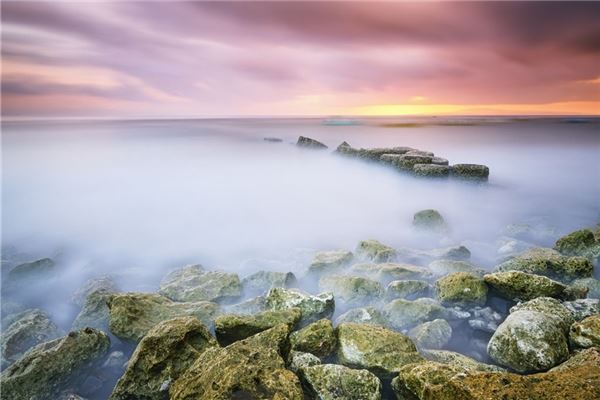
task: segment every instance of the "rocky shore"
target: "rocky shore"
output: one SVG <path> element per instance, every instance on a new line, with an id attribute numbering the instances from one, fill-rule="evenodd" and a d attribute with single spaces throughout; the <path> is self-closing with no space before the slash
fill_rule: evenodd
<path id="1" fill-rule="evenodd" d="M 491 271 L 472 264 L 470 251 L 463 246 L 423 250 L 391 247 L 375 240 L 362 240 L 354 249 L 319 251 L 304 271 L 259 271 L 245 277 L 196 265 L 186 265 L 165 274 L 156 293 L 121 292 L 113 278 L 98 275 L 73 294 L 73 302 L 80 310 L 68 333 L 61 330 L 42 309 L 30 309 L 11 301 L 10 294 L 38 277 L 58 272 L 61 263 L 48 258 L 13 265 L 3 281 L 1 357 L 3 370 L 0 379 L 3 398 L 12 399 L 186 399 L 398 399 L 402 400 L 499 399 L 600 399 L 600 282 L 593 276 L 600 256 L 600 227 L 585 228 L 556 239 L 554 248 L 535 246 L 504 256 Z M 434 210 L 423 210 L 414 215 L 414 230 L 442 236 L 449 228 L 442 215 Z M 532 229 L 514 225 L 505 230 L 515 241 L 534 237 Z"/>

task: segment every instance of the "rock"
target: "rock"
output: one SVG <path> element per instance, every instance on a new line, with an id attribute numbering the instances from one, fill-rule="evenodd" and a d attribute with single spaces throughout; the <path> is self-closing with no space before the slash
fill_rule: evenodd
<path id="1" fill-rule="evenodd" d="M 308 272 L 312 274 L 318 275 L 336 272 L 349 264 L 353 257 L 352 252 L 343 250 L 336 250 L 334 251 L 324 251 L 316 253 L 310 266 Z"/>
<path id="2" fill-rule="evenodd" d="M 420 280 L 396 280 L 389 283 L 385 291 L 385 299 L 389 301 L 398 298 L 410 300 L 413 300 L 420 297 L 425 297 L 431 292 L 431 287 L 428 282 Z"/>
<path id="3" fill-rule="evenodd" d="M 436 288 L 437 296 L 441 303 L 447 305 L 456 305 L 460 306 L 477 305 L 482 305 L 486 303 L 488 290 L 486 285 L 482 279 L 475 275 L 467 272 L 456 272 L 439 279 L 436 283 Z"/>
<path id="4" fill-rule="evenodd" d="M 568 360 L 561 364 L 551 369 L 549 372 L 556 372 L 563 371 L 575 368 L 584 366 L 591 367 L 596 367 L 600 366 L 600 348 L 596 347 L 593 347 L 580 351 L 571 356 Z"/>
<path id="5" fill-rule="evenodd" d="M 444 219 L 440 213 L 436 210 L 432 209 L 428 209 L 417 212 L 414 216 L 413 219 L 413 226 L 418 229 L 423 230 L 440 232 L 444 232 L 448 229 L 447 225 Z"/>
<path id="6" fill-rule="evenodd" d="M 418 353 L 416 347 L 408 336 L 379 326 L 350 323 L 344 323 L 337 326 L 338 345 L 337 356 L 338 363 L 353 368 L 363 368 L 382 376 L 388 376 L 396 372 L 404 365 L 415 362 L 419 362 L 423 359 Z"/>
<path id="7" fill-rule="evenodd" d="M 499 313 L 495 311 L 490 307 L 474 307 L 469 310 L 473 317 L 468 320 L 469 325 L 472 329 L 476 330 L 489 333 L 494 333 L 503 319 L 503 316 Z"/>
<path id="8" fill-rule="evenodd" d="M 600 280 L 593 278 L 584 278 L 582 279 L 577 279 L 571 282 L 571 287 L 577 289 L 581 289 L 588 288 L 587 294 L 587 298 L 600 299 Z"/>
<path id="9" fill-rule="evenodd" d="M 435 320 L 423 323 L 410 330 L 408 336 L 413 339 L 417 347 L 421 349 L 440 349 L 447 345 L 451 338 L 452 334 L 452 328 L 445 319 L 436 319 Z"/>
<path id="10" fill-rule="evenodd" d="M 487 181 L 489 176 L 489 169 L 486 165 L 470 164 L 456 164 L 451 166 L 451 176 L 457 178 L 467 180 L 483 181 Z"/>
<path id="11" fill-rule="evenodd" d="M 381 161 L 383 163 L 387 163 L 386 158 L 389 155 L 393 156 L 397 156 L 405 154 L 415 149 L 408 147 L 394 147 L 392 148 L 382 148 L 360 149 L 357 153 L 358 157 L 369 160 L 377 161 Z"/>
<path id="12" fill-rule="evenodd" d="M 246 295 L 251 295 L 264 294 L 270 289 L 276 287 L 288 288 L 298 284 L 295 275 L 291 272 L 286 273 L 271 271 L 259 271 L 250 275 L 242 280 L 241 283 L 243 290 Z"/>
<path id="13" fill-rule="evenodd" d="M 572 346 L 582 348 L 588 348 L 594 346 L 600 347 L 600 315 L 596 314 L 588 317 L 579 322 L 575 322 L 570 328 L 569 336 L 569 340 Z"/>
<path id="14" fill-rule="evenodd" d="M 485 283 L 494 289 L 501 296 L 509 300 L 531 300 L 538 297 L 566 298 L 570 296 L 567 290 L 567 286 L 544 276 L 530 274 L 518 271 L 511 271 L 509 272 L 498 272 L 490 274 L 485 274 L 484 279 Z"/>
<path id="15" fill-rule="evenodd" d="M 370 279 L 361 277 L 341 275 L 334 275 L 321 278 L 319 282 L 319 289 L 322 291 L 328 291 L 333 293 L 339 304 L 340 300 L 344 305 L 353 306 L 358 306 L 368 304 L 379 299 L 383 291 L 379 283 Z"/>
<path id="16" fill-rule="evenodd" d="M 440 157 L 432 157 L 432 159 L 431 163 L 435 165 L 446 166 L 450 165 L 449 164 L 449 162 L 447 159 Z M 427 165 L 426 163 L 425 165 Z"/>
<path id="17" fill-rule="evenodd" d="M 345 141 L 338 146 L 334 152 L 334 153 L 347 156 L 357 156 L 359 152 L 359 150 L 354 148 L 349 144 Z"/>
<path id="18" fill-rule="evenodd" d="M 399 331 L 410 328 L 424 322 L 431 321 L 439 318 L 446 319 L 448 315 L 448 311 L 438 303 L 430 299 L 422 298 L 414 301 L 410 301 L 402 299 L 396 299 L 385 305 L 383 310 L 390 326 Z"/>
<path id="19" fill-rule="evenodd" d="M 30 309 L 15 316 L 13 321 L 3 333 L 0 341 L 1 345 L 2 365 L 4 367 L 11 364 L 21 357 L 24 353 L 32 347 L 40 343 L 54 339 L 63 335 L 62 331 L 52 322 L 47 314 L 38 309 Z"/>
<path id="20" fill-rule="evenodd" d="M 289 355 L 289 359 L 288 368 L 295 373 L 299 374 L 302 369 L 312 366 L 321 364 L 321 360 L 316 356 L 310 353 L 306 353 L 292 350 Z"/>
<path id="21" fill-rule="evenodd" d="M 430 275 L 429 271 L 425 268 L 409 264 L 393 263 L 369 264 L 362 263 L 364 264 L 355 264 L 350 268 L 350 272 L 362 275 L 385 284 L 395 280 L 418 279 L 427 279 Z"/>
<path id="22" fill-rule="evenodd" d="M 236 341 L 244 339 L 281 324 L 286 324 L 291 330 L 296 326 L 302 317 L 302 311 L 298 308 L 292 308 L 283 310 L 271 310 L 252 315 L 245 315 L 227 314 L 217 317 L 215 321 L 215 333 L 218 340 L 222 346 L 226 346 Z"/>
<path id="23" fill-rule="evenodd" d="M 299 136 L 296 146 L 305 148 L 320 149 L 327 149 L 328 147 L 322 143 L 316 140 L 307 137 L 301 136 Z"/>
<path id="24" fill-rule="evenodd" d="M 540 297 L 526 302 L 520 303 L 510 308 L 510 314 L 519 311 L 532 311 L 542 313 L 546 317 L 554 320 L 559 326 L 563 332 L 567 333 L 571 325 L 575 321 L 569 309 L 560 301 L 553 298 L 545 297 Z"/>
<path id="25" fill-rule="evenodd" d="M 420 164 L 431 164 L 433 158 L 432 156 L 415 154 L 407 154 L 401 155 L 392 155 L 386 154 L 381 156 L 381 160 L 385 163 L 390 165 L 402 171 L 412 172 L 415 165 Z"/>
<path id="26" fill-rule="evenodd" d="M 522 373 L 545 371 L 566 360 L 569 354 L 567 339 L 561 326 L 553 319 L 540 312 L 524 310 L 520 310 L 510 314 L 493 335 L 488 344 L 488 354 L 499 364 L 510 368 Z"/>
<path id="27" fill-rule="evenodd" d="M 505 371 L 503 368 L 493 365 L 482 363 L 464 355 L 456 352 L 444 350 L 421 350 L 421 353 L 427 360 L 449 365 L 453 367 L 456 367 L 471 371 L 489 371 L 500 372 Z"/>
<path id="28" fill-rule="evenodd" d="M 71 385 L 82 380 L 83 376 L 107 353 L 110 345 L 107 335 L 102 332 L 88 328 L 83 330 L 71 332 L 67 336 L 39 344 L 24 354 L 20 359 L 3 371 L 0 377 L 0 384 L 2 388 L 2 397 L 7 399 L 22 400 L 52 398 Z"/>
<path id="29" fill-rule="evenodd" d="M 327 292 L 314 296 L 297 289 L 272 288 L 267 294 L 265 302 L 268 309 L 277 310 L 285 310 L 296 307 L 300 309 L 302 313 L 301 325 L 305 325 L 311 322 L 324 318 L 331 318 L 335 308 L 335 304 L 333 294 Z"/>
<path id="30" fill-rule="evenodd" d="M 121 370 L 121 374 L 126 366 L 128 359 L 122 351 L 112 351 L 106 358 L 106 359 L 102 365 L 102 368 L 112 370 Z"/>
<path id="31" fill-rule="evenodd" d="M 263 140 L 268 142 L 279 143 L 283 141 L 281 138 L 275 137 L 264 137 Z"/>
<path id="32" fill-rule="evenodd" d="M 195 302 L 174 302 L 158 294 L 138 293 L 112 294 L 106 301 L 109 308 L 109 327 L 111 332 L 121 338 L 138 342 L 148 331 L 161 322 L 173 318 L 187 316 L 193 316 L 199 319 L 207 326 L 211 326 L 219 310 L 218 305 L 214 303 L 205 301 Z"/>
<path id="33" fill-rule="evenodd" d="M 108 276 L 101 276 L 103 277 L 93 278 L 88 280 L 72 295 L 72 299 L 73 303 L 81 307 L 84 306 L 88 298 L 92 293 L 100 291 L 106 293 L 114 293 L 119 292 L 119 288 L 112 279 Z"/>
<path id="34" fill-rule="evenodd" d="M 390 262 L 395 260 L 397 255 L 396 250 L 379 242 L 375 240 L 367 240 L 359 242 L 359 243 L 355 251 L 357 256 L 360 258 L 378 263 L 386 262 Z"/>
<path id="35" fill-rule="evenodd" d="M 421 400 L 426 399 L 434 400 L 429 394 L 433 387 L 444 384 L 457 374 L 464 374 L 469 370 L 459 366 L 443 364 L 430 361 L 420 363 L 407 365 L 399 371 L 399 375 L 392 380 L 391 384 L 392 388 L 398 399 L 417 399 Z"/>
<path id="36" fill-rule="evenodd" d="M 596 242 L 593 231 L 589 229 L 580 229 L 582 230 L 575 231 L 557 240 L 555 244 L 554 249 L 564 255 L 571 256 L 586 256 L 591 249 L 596 246 Z"/>
<path id="37" fill-rule="evenodd" d="M 238 314 L 246 315 L 259 313 L 265 311 L 267 311 L 266 298 L 265 296 L 258 296 L 236 304 L 230 305 L 224 307 L 227 313 Z"/>
<path id="38" fill-rule="evenodd" d="M 575 320 L 578 321 L 595 314 L 600 314 L 600 299 L 578 299 L 580 300 L 568 301 L 562 303 L 569 311 Z"/>
<path id="39" fill-rule="evenodd" d="M 463 261 L 441 259 L 432 261 L 428 266 L 429 269 L 434 276 L 444 276 L 452 273 L 459 272 L 468 272 L 477 275 L 483 276 L 484 270 L 475 266 L 469 262 Z"/>
<path id="40" fill-rule="evenodd" d="M 81 310 L 73 322 L 71 329 L 74 330 L 82 329 L 86 327 L 89 327 L 104 331 L 108 330 L 109 313 L 110 314 L 107 302 L 109 298 L 113 293 L 107 292 L 101 288 L 90 293 L 87 298 Z"/>
<path id="41" fill-rule="evenodd" d="M 423 264 L 425 263 L 429 263 L 434 260 L 438 260 L 442 259 L 446 260 L 465 261 L 469 260 L 471 255 L 470 251 L 466 247 L 461 245 L 462 246 L 453 246 L 429 250 L 422 250 L 410 248 L 399 248 L 397 251 L 399 259 L 406 262 Z"/>
<path id="42" fill-rule="evenodd" d="M 180 317 L 162 322 L 148 332 L 140 342 L 129 360 L 127 370 L 117 383 L 109 400 L 146 399 L 162 400 L 168 397 L 168 390 L 171 382 L 176 380 L 207 348 L 219 346 L 216 341 L 201 322 L 193 317 Z"/>
<path id="43" fill-rule="evenodd" d="M 302 369 L 302 377 L 308 390 L 316 399 L 329 400 L 345 399 L 346 400 L 381 400 L 381 383 L 375 375 L 368 371 L 351 369 L 340 365 L 330 364 L 312 366 Z"/>
<path id="44" fill-rule="evenodd" d="M 497 249 L 497 254 L 505 260 L 518 255 L 523 252 L 536 247 L 534 244 L 516 239 L 508 237 L 501 237 L 496 241 Z"/>
<path id="45" fill-rule="evenodd" d="M 297 376 L 285 368 L 284 359 L 288 357 L 284 350 L 289 344 L 287 339 L 289 332 L 287 325 L 283 324 L 240 341 L 234 343 L 224 348 L 212 347 L 203 352 L 189 368 L 172 385 L 169 394 L 169 400 L 250 399 L 278 399 L 303 400 L 303 393 Z"/>
<path id="46" fill-rule="evenodd" d="M 532 274 L 543 275 L 561 281 L 569 281 L 573 279 L 592 277 L 593 266 L 589 260 L 583 257 L 570 257 L 564 256 L 552 249 L 542 248 L 533 248 L 525 252 L 514 258 L 504 262 L 496 267 L 496 271 L 520 271 Z"/>
<path id="47" fill-rule="evenodd" d="M 434 155 L 434 153 L 432 152 L 415 149 L 413 149 L 405 153 L 407 155 L 422 156 L 433 157 Z"/>
<path id="48" fill-rule="evenodd" d="M 413 173 L 418 176 L 422 177 L 437 178 L 444 178 L 449 176 L 450 172 L 450 167 L 447 165 L 441 165 L 433 163 L 434 158 L 432 158 L 432 164 L 415 164 L 413 167 Z"/>
<path id="49" fill-rule="evenodd" d="M 316 356 L 323 358 L 328 356 L 335 351 L 337 344 L 337 338 L 331 321 L 327 319 L 322 319 L 310 324 L 298 331 L 294 332 L 290 335 L 290 342 L 293 350 L 303 352 L 310 353 Z"/>
<path id="50" fill-rule="evenodd" d="M 349 322 L 363 324 L 385 326 L 387 325 L 387 320 L 384 316 L 380 311 L 373 307 L 365 307 L 363 308 L 355 308 L 350 310 L 339 316 L 336 320 L 336 325 L 343 323 Z"/>
<path id="51" fill-rule="evenodd" d="M 203 267 L 199 265 L 189 265 L 180 269 L 173 271 L 166 276 L 161 283 L 159 293 L 172 300 L 177 301 L 229 301 L 240 297 L 242 288 L 239 278 L 237 274 L 228 273 L 217 271 L 205 271 Z"/>
<path id="52" fill-rule="evenodd" d="M 13 282 L 26 280 L 39 278 L 53 272 L 55 268 L 55 262 L 49 258 L 44 258 L 17 265 L 8 274 L 7 279 L 9 282 Z"/>

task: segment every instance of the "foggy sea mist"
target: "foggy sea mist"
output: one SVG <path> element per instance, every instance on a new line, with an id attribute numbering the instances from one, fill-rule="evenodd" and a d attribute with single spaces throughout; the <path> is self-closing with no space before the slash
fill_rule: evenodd
<path id="1" fill-rule="evenodd" d="M 471 250 L 473 262 L 490 270 L 499 259 L 497 238 L 509 223 L 526 223 L 542 227 L 550 234 L 539 238 L 540 244 L 551 246 L 558 236 L 595 223 L 600 216 L 599 123 L 566 123 L 559 119 L 508 120 L 479 118 L 444 124 L 438 119 L 423 118 L 406 127 L 382 127 L 385 119 L 368 119 L 358 126 L 324 126 L 319 119 L 293 119 L 13 122 L 3 124 L 3 211 L 2 232 L 3 258 L 17 251 L 24 262 L 43 257 L 59 258 L 65 266 L 63 274 L 41 284 L 42 289 L 20 293 L 29 304 L 48 310 L 58 322 L 68 327 L 77 310 L 69 310 L 69 296 L 85 279 L 110 274 L 124 290 L 156 291 L 161 278 L 171 269 L 198 262 L 208 268 L 235 271 L 242 277 L 258 270 L 290 271 L 302 276 L 316 250 L 353 249 L 360 240 L 376 239 L 393 247 L 430 248 L 463 244 Z M 355 147 L 409 146 L 431 151 L 455 163 L 472 162 L 490 166 L 489 183 L 480 186 L 456 181 L 419 180 L 384 167 L 330 154 L 343 140 Z M 419 235 L 411 227 L 413 213 L 429 207 L 441 212 L 451 228 L 449 236 L 442 239 Z M 299 135 L 310 136 L 330 146 L 328 151 L 302 150 L 293 145 Z M 264 141 L 265 137 L 281 138 L 281 142 Z"/>

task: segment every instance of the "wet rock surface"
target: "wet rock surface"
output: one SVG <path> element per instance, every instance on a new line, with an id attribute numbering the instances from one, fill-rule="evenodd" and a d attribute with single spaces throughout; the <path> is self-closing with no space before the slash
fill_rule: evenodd
<path id="1" fill-rule="evenodd" d="M 159 293 L 172 300 L 177 301 L 211 301 L 215 302 L 233 300 L 240 297 L 242 288 L 238 275 L 219 271 L 206 271 L 201 265 L 190 265 L 174 271 L 166 276 L 161 283 Z"/>
<path id="2" fill-rule="evenodd" d="M 309 392 L 313 394 L 316 398 L 326 400 L 342 399 L 355 400 L 377 400 L 381 399 L 381 383 L 377 377 L 369 371 L 352 369 L 340 365 L 332 364 L 325 364 L 303 368 L 301 373 L 306 386 Z"/>

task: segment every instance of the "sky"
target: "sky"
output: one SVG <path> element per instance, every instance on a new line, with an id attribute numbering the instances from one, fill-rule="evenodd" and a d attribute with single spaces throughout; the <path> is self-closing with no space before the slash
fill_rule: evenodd
<path id="1" fill-rule="evenodd" d="M 2 115 L 6 118 L 57 117 L 179 117 L 334 115 L 403 115 L 600 114 L 600 2 L 461 2 L 195 2 L 153 1 L 57 2 L 2 1 Z"/>

